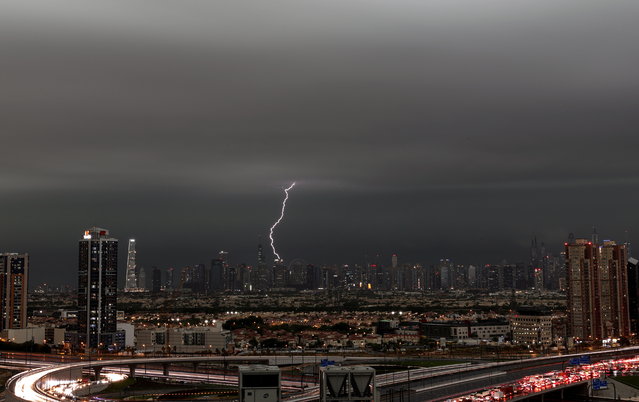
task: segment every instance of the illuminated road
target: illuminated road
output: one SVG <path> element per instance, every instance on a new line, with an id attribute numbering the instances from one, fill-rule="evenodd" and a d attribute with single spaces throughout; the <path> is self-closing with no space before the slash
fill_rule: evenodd
<path id="1" fill-rule="evenodd" d="M 180 363 L 223 363 L 246 364 L 250 362 L 286 365 L 303 363 L 309 364 L 325 358 L 362 363 L 377 359 L 373 357 L 353 357 L 317 356 L 234 356 L 172 357 L 82 361 L 65 364 L 53 364 L 44 358 L 31 360 L 27 358 L 18 364 L 30 366 L 45 366 L 40 368 L 14 376 L 7 383 L 7 401 L 52 401 L 59 400 L 43 391 L 43 385 L 52 379 L 56 381 L 77 382 L 82 371 L 100 369 L 104 373 L 114 373 L 128 375 L 132 369 L 135 376 L 166 378 L 179 381 L 203 383 L 207 382 L 236 386 L 238 381 L 236 376 L 211 372 L 184 371 L 185 367 L 178 371 L 173 365 Z M 421 368 L 376 376 L 376 381 L 382 400 L 388 400 L 398 393 L 407 392 L 413 401 L 440 400 L 457 397 L 475 390 L 515 381 L 524 377 L 562 369 L 569 359 L 581 354 L 536 358 L 513 362 L 507 362 L 472 364 L 468 363 L 428 368 Z M 625 355 L 639 353 L 639 346 L 588 353 L 594 361 Z M 309 401 L 318 399 L 318 387 L 312 382 L 305 382 L 305 390 L 290 398 L 291 401 Z M 283 389 L 300 389 L 300 380 L 283 379 Z M 17 359 L 7 359 L 0 362 L 6 364 Z M 169 375 L 164 374 L 166 369 L 171 370 Z"/>
<path id="2" fill-rule="evenodd" d="M 498 387 L 485 388 L 479 391 L 473 392 L 451 400 L 451 402 L 465 402 L 484 401 L 487 396 L 495 400 L 506 400 L 519 398 L 563 387 L 584 383 L 588 380 L 610 376 L 636 375 L 639 371 L 639 355 L 632 358 L 607 360 L 589 364 L 570 366 L 563 369 L 550 371 L 543 374 L 527 376 L 516 381 L 503 384 Z"/>
<path id="3" fill-rule="evenodd" d="M 581 356 L 583 354 L 572 354 L 560 356 L 535 358 L 514 362 L 505 362 L 478 364 L 467 367 L 459 367 L 430 374 L 424 374 L 420 378 L 411 376 L 411 382 L 407 381 L 405 375 L 378 387 L 382 401 L 397 399 L 401 395 L 407 400 L 409 393 L 412 401 L 440 401 L 450 399 L 503 384 L 516 381 L 525 377 L 546 373 L 552 371 L 561 371 L 567 366 L 570 359 Z M 615 350 L 610 350 L 587 353 L 593 361 L 631 355 L 639 353 L 639 347 L 629 347 Z"/>
<path id="4" fill-rule="evenodd" d="M 61 358 L 56 356 L 4 353 L 0 364 L 23 367 L 38 367 L 33 370 L 16 375 L 7 382 L 7 401 L 52 401 L 60 399 L 47 393 L 48 389 L 61 386 L 69 388 L 79 381 L 83 371 L 97 369 L 103 373 L 133 374 L 142 377 L 166 378 L 176 381 L 223 384 L 237 386 L 237 375 L 219 374 L 208 372 L 184 371 L 185 367 L 176 370 L 175 364 L 199 364 L 210 363 L 225 364 L 229 363 L 240 364 L 259 363 L 275 365 L 307 364 L 327 358 L 328 356 L 301 356 L 295 355 L 281 356 L 218 356 L 174 357 L 119 359 L 85 359 L 77 357 L 62 357 L 62 360 L 73 360 L 72 364 L 47 361 Z M 315 387 L 317 383 L 298 379 L 290 380 L 285 377 L 281 380 L 283 390 L 304 389 Z M 345 360 L 345 357 L 331 357 L 334 360 Z M 315 376 L 307 379 L 315 381 Z M 164 373 L 167 369 L 169 374 Z"/>

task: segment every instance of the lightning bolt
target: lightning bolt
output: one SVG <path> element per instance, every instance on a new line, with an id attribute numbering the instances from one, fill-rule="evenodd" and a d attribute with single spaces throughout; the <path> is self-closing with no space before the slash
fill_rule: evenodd
<path id="1" fill-rule="evenodd" d="M 274 244 L 273 232 L 276 227 L 281 221 L 283 218 L 285 213 L 286 203 L 288 199 L 289 195 L 289 191 L 294 187 L 296 183 L 294 181 L 288 188 L 284 189 L 285 197 L 283 201 L 281 210 L 281 214 L 278 220 L 274 223 L 270 229 L 270 233 L 269 235 L 273 252 L 277 259 L 277 260 L 281 260 L 280 255 L 276 251 Z"/>

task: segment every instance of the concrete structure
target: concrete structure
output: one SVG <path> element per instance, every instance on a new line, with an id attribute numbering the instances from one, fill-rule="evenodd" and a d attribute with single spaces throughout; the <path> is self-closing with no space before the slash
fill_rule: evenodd
<path id="1" fill-rule="evenodd" d="M 0 338 L 16 343 L 23 343 L 32 341 L 37 344 L 44 344 L 46 337 L 45 331 L 45 327 L 27 327 L 29 328 L 11 329 L 3 329 L 0 333 Z"/>
<path id="2" fill-rule="evenodd" d="M 138 286 L 137 276 L 136 269 L 136 246 L 135 239 L 129 239 L 127 256 L 126 275 L 125 277 L 126 279 L 124 290 L 127 291 L 134 291 Z"/>
<path id="3" fill-rule="evenodd" d="M 546 313 L 535 313 L 530 311 L 520 314 L 515 314 L 510 317 L 510 321 L 512 332 L 512 339 L 513 343 L 529 345 L 540 345 L 549 346 L 554 342 L 553 329 L 553 316 Z"/>
<path id="4" fill-rule="evenodd" d="M 239 390 L 240 402 L 277 402 L 281 400 L 281 373 L 279 367 L 262 365 L 251 365 L 249 366 L 239 366 Z"/>
<path id="5" fill-rule="evenodd" d="M 630 325 L 627 266 L 628 262 L 627 250 L 625 245 L 618 245 L 612 241 L 606 241 L 601 245 L 585 239 L 578 239 L 571 243 L 565 243 L 565 247 L 567 274 L 567 303 L 569 318 L 569 335 L 582 340 L 593 340 L 630 335 Z"/>
<path id="6" fill-rule="evenodd" d="M 625 245 L 618 245 L 612 241 L 604 241 L 603 245 L 599 246 L 599 259 L 598 263 L 599 273 L 599 299 L 601 315 L 602 337 L 607 338 L 631 335 L 630 334 L 629 301 L 628 294 L 628 274 L 627 270 L 628 260 L 627 249 Z"/>
<path id="7" fill-rule="evenodd" d="M 80 342 L 84 342 L 87 348 L 97 348 L 102 341 L 102 334 L 116 333 L 117 289 L 117 270 L 118 240 L 109 236 L 109 230 L 94 227 L 85 231 L 83 237 L 79 242 L 78 320 Z"/>
<path id="8" fill-rule="evenodd" d="M 0 322 L 0 330 L 5 329 L 15 329 L 27 327 L 27 301 L 29 266 L 29 255 L 16 253 L 2 253 L 0 256 L 0 304 L 1 313 Z"/>
<path id="9" fill-rule="evenodd" d="M 371 401 L 376 400 L 375 371 L 372 367 L 360 367 L 362 366 L 346 367 L 328 366 L 320 368 L 320 402 L 327 402 L 350 401 Z"/>
<path id="10" fill-rule="evenodd" d="M 493 320 L 483 320 L 485 321 L 467 322 L 456 321 L 442 322 L 426 322 L 421 324 L 422 335 L 431 338 L 436 339 L 443 338 L 455 340 L 464 340 L 473 338 L 480 340 L 490 340 L 495 337 L 510 337 L 510 325 L 507 321 Z"/>
<path id="11" fill-rule="evenodd" d="M 125 335 L 124 347 L 135 347 L 135 329 L 134 325 L 126 322 L 117 322 L 117 331 L 122 331 Z"/>
<path id="12" fill-rule="evenodd" d="M 145 358 L 85 361 L 49 366 L 47 362 L 33 361 L 35 368 L 40 363 L 42 367 L 31 371 L 24 371 L 7 380 L 4 396 L 8 402 L 33 402 L 44 401 L 48 402 L 61 400 L 44 393 L 37 385 L 44 384 L 50 379 L 78 379 L 82 369 L 91 369 L 98 375 L 104 367 L 123 367 L 125 373 L 128 366 L 129 375 L 141 377 L 168 377 L 172 375 L 171 364 L 180 364 L 178 373 L 184 373 L 183 363 L 206 364 L 211 362 L 241 364 L 263 363 L 273 365 L 307 364 L 310 357 L 301 355 L 270 355 L 268 356 L 214 356 Z M 553 369 L 563 369 L 567 360 L 581 357 L 583 353 L 540 357 L 521 360 L 478 364 L 465 363 L 446 366 L 423 368 L 400 372 L 383 374 L 376 377 L 376 388 L 392 387 L 413 382 L 416 387 L 411 387 L 414 393 L 411 400 L 445 399 L 450 395 L 465 393 L 470 389 L 502 384 L 506 381 L 513 381 L 519 379 L 524 369 L 530 374 L 541 374 Z M 607 360 L 624 356 L 633 356 L 639 353 L 637 346 L 588 353 L 592 361 Z M 200 383 L 207 382 L 219 382 L 219 376 L 193 372 L 181 379 Z M 306 384 L 304 393 L 296 396 L 291 400 L 300 402 L 318 399 L 318 388 Z M 313 360 L 319 361 L 329 359 L 340 362 L 371 360 L 370 357 L 351 357 L 332 355 L 313 356 Z M 300 383 L 296 380 L 287 382 L 283 380 L 284 385 L 294 386 Z M 379 363 L 396 359 L 385 356 L 378 359 Z M 19 365 L 24 365 L 21 357 L 15 362 Z M 65 357 L 54 355 L 61 363 Z M 501 377 L 506 373 L 510 374 L 512 378 Z M 3 364 L 10 364 L 6 359 Z M 396 360 L 403 360 L 403 356 Z"/>
<path id="13" fill-rule="evenodd" d="M 145 352 L 195 353 L 220 351 L 226 349 L 231 340 L 230 332 L 222 329 L 221 324 L 216 326 L 202 327 L 159 328 L 139 329 L 135 331 L 137 350 Z"/>

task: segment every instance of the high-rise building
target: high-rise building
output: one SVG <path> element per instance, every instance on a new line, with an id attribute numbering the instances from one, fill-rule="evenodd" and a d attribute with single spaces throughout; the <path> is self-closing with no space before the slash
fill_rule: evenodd
<path id="1" fill-rule="evenodd" d="M 137 277 L 137 289 L 135 290 L 142 292 L 146 291 L 147 287 L 146 286 L 146 272 L 144 267 L 140 266 L 138 270 Z"/>
<path id="2" fill-rule="evenodd" d="M 565 250 L 567 274 L 567 300 L 569 324 L 569 335 L 582 339 L 602 339 L 610 337 L 628 336 L 630 332 L 629 301 L 628 294 L 628 274 L 627 269 L 628 259 L 626 245 L 618 245 L 612 241 L 604 241 L 602 245 L 583 239 L 578 239 L 565 244 Z M 593 240 L 598 240 L 597 236 L 593 235 Z"/>
<path id="3" fill-rule="evenodd" d="M 138 282 L 136 268 L 136 246 L 135 239 L 129 239 L 128 246 L 127 259 L 126 274 L 126 278 L 124 290 L 128 292 L 133 291 L 138 287 Z"/>
<path id="4" fill-rule="evenodd" d="M 88 348 L 98 348 L 103 335 L 114 334 L 117 329 L 117 280 L 118 240 L 110 236 L 108 230 L 96 227 L 92 227 L 84 232 L 83 238 L 79 242 L 79 271 L 78 294 L 78 322 L 80 337 L 80 341 L 85 343 Z"/>
<path id="5" fill-rule="evenodd" d="M 605 240 L 599 247 L 599 261 L 598 259 L 600 296 L 599 299 L 601 310 L 602 337 L 607 338 L 622 336 L 628 336 L 630 332 L 629 303 L 628 282 L 628 272 L 627 270 L 628 258 L 626 245 L 618 245 L 613 241 Z"/>
<path id="6" fill-rule="evenodd" d="M 639 333 L 639 260 L 632 258 L 628 258 L 628 280 L 629 302 L 629 311 L 631 331 L 635 335 Z"/>
<path id="7" fill-rule="evenodd" d="M 453 264 L 449 259 L 440 259 L 438 266 L 438 271 L 440 275 L 440 285 L 442 290 L 449 290 L 451 287 L 451 276 L 452 272 L 451 272 Z"/>
<path id="8" fill-rule="evenodd" d="M 0 295 L 1 309 L 0 330 L 11 329 L 25 328 L 27 324 L 27 302 L 29 259 L 28 254 L 10 253 L 2 253 L 0 256 Z"/>
<path id="9" fill-rule="evenodd" d="M 211 268 L 209 272 L 210 280 L 210 285 L 208 291 L 213 292 L 219 292 L 224 290 L 224 260 L 219 258 L 217 259 L 213 259 L 211 263 Z"/>
<path id="10" fill-rule="evenodd" d="M 180 273 L 179 289 L 182 289 L 191 288 L 192 286 L 193 269 L 189 266 L 184 266 L 186 267 L 183 267 Z"/>
<path id="11" fill-rule="evenodd" d="M 258 261 L 257 268 L 251 278 L 253 283 L 252 288 L 254 290 L 261 291 L 265 291 L 271 288 L 273 281 L 273 272 L 272 268 L 267 265 L 263 251 L 263 247 L 260 243 L 258 246 L 258 254 L 257 252 Z"/>
<path id="12" fill-rule="evenodd" d="M 477 286 L 477 267 L 473 265 L 469 265 L 467 273 L 468 277 L 467 281 L 468 283 L 468 287 L 471 288 L 476 288 Z"/>
<path id="13" fill-rule="evenodd" d="M 173 267 L 170 267 L 166 268 L 166 274 L 165 279 L 166 277 L 165 285 L 165 289 L 168 290 L 173 290 L 175 286 L 175 280 L 174 276 L 175 270 Z"/>
<path id="14" fill-rule="evenodd" d="M 535 290 L 544 290 L 544 269 L 542 268 L 534 268 L 534 286 Z"/>
<path id="15" fill-rule="evenodd" d="M 162 272 L 158 267 L 154 266 L 153 268 L 152 266 L 152 289 L 151 287 L 152 292 L 157 294 L 161 291 L 162 281 Z"/>
<path id="16" fill-rule="evenodd" d="M 192 274 L 192 278 L 191 287 L 192 291 L 199 294 L 205 293 L 207 291 L 206 286 L 206 268 L 204 264 L 195 264 L 193 268 Z"/>

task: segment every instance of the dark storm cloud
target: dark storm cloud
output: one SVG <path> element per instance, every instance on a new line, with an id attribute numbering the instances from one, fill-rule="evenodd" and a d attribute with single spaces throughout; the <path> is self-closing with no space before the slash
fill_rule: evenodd
<path id="1" fill-rule="evenodd" d="M 254 244 L 277 216 L 283 186 L 297 179 L 288 215 L 278 231 L 278 244 L 286 258 L 301 257 L 318 262 L 361 261 L 365 252 L 398 252 L 406 259 L 427 262 L 446 255 L 467 263 L 525 258 L 525 247 L 532 232 L 557 245 L 570 230 L 582 234 L 595 222 L 617 239 L 634 226 L 639 172 L 636 166 L 639 46 L 636 19 L 639 7 L 635 1 L 315 1 L 239 2 L 4 2 L 0 14 L 0 132 L 4 157 L 0 158 L 0 205 L 4 220 L 0 248 L 31 251 L 36 280 L 55 277 L 45 270 L 74 273 L 76 239 L 86 225 L 108 226 L 119 238 L 138 237 L 144 264 L 166 266 L 207 261 L 217 249 L 230 249 L 236 260 L 252 263 Z"/>

